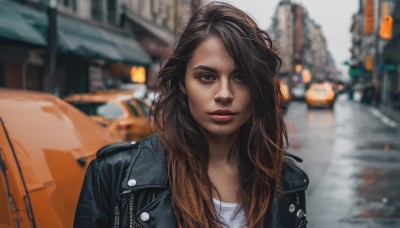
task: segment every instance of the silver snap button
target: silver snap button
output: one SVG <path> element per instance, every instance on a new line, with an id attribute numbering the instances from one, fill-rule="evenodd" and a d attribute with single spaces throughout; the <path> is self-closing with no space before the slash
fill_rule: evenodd
<path id="1" fill-rule="evenodd" d="M 150 215 L 146 212 L 143 212 L 142 214 L 141 212 L 140 219 L 145 222 L 149 220 L 150 219 Z"/>
<path id="2" fill-rule="evenodd" d="M 304 179 L 304 183 L 308 182 L 306 181 L 308 180 Z"/>
<path id="3" fill-rule="evenodd" d="M 298 218 L 303 218 L 305 215 L 304 211 L 301 209 L 300 208 L 297 212 L 297 214 L 296 214 Z"/>
<path id="4" fill-rule="evenodd" d="M 290 204 L 289 207 L 289 212 L 292 213 L 295 211 L 295 206 L 292 204 Z"/>
<path id="5" fill-rule="evenodd" d="M 132 187 L 136 185 L 136 180 L 134 179 L 129 179 L 128 182 L 128 186 Z"/>

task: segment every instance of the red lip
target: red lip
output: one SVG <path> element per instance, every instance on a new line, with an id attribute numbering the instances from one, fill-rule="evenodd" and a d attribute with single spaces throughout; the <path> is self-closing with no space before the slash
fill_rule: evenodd
<path id="1" fill-rule="evenodd" d="M 233 115 L 237 114 L 237 113 L 230 111 L 232 110 L 224 109 L 220 109 L 216 110 L 213 110 L 215 111 L 208 113 L 211 115 L 223 115 L 221 116 L 229 115 Z"/>
<path id="2" fill-rule="evenodd" d="M 228 122 L 232 121 L 237 113 L 230 111 L 232 110 L 224 109 L 217 109 L 219 110 L 214 110 L 214 111 L 209 113 L 209 117 L 214 121 L 219 122 Z"/>

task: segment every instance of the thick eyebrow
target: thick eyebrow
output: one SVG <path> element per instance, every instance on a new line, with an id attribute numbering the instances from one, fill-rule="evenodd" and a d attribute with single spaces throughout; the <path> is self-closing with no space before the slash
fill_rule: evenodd
<path id="1" fill-rule="evenodd" d="M 205 70 L 213 73 L 217 73 L 218 71 L 216 69 L 203 65 L 199 65 L 195 67 L 194 66 L 193 70 Z M 239 69 L 236 68 L 236 69 L 231 72 L 231 74 L 234 74 L 239 73 Z"/>
<path id="2" fill-rule="evenodd" d="M 201 65 L 199 65 L 195 67 L 194 66 L 193 70 L 204 70 L 209 71 L 215 73 L 217 73 L 217 70 L 213 68 L 207 66 Z"/>

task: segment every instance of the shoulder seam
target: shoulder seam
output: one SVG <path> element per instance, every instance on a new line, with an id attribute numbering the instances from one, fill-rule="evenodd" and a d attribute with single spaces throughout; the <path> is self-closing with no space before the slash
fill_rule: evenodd
<path id="1" fill-rule="evenodd" d="M 96 154 L 96 158 L 101 160 L 102 159 L 117 152 L 125 150 L 130 150 L 138 148 L 139 144 L 138 142 L 133 141 L 131 142 L 121 142 L 109 144 L 101 148 Z"/>

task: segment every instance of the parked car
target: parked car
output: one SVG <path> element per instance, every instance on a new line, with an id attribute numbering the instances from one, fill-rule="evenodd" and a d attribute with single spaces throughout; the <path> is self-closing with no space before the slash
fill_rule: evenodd
<path id="1" fill-rule="evenodd" d="M 47 227 L 68 228 L 73 226 L 73 219 L 85 172 L 88 164 L 95 156 L 96 151 L 105 145 L 119 140 L 102 128 L 80 111 L 58 98 L 50 94 L 17 90 L 0 89 L 0 228 L 29 227 Z"/>
<path id="2" fill-rule="evenodd" d="M 301 84 L 296 84 L 291 87 L 291 91 L 292 99 L 295 100 L 304 100 L 305 98 L 306 89 L 306 85 L 303 83 L 299 83 Z"/>
<path id="3" fill-rule="evenodd" d="M 99 124 L 107 129 L 122 140 L 134 140 L 134 141 L 142 139 L 152 133 L 152 119 L 149 117 L 150 113 L 149 106 L 142 100 L 138 99 L 137 100 L 133 94 L 135 92 L 128 90 L 111 90 L 85 94 L 73 94 L 63 99 L 88 115 Z"/>
<path id="4" fill-rule="evenodd" d="M 314 83 L 316 84 L 311 84 L 309 88 L 306 92 L 305 100 L 306 100 L 307 105 L 309 108 L 317 106 L 321 106 L 331 108 L 331 110 L 334 106 L 335 98 L 336 95 L 335 92 L 330 84 L 326 83 Z"/>

